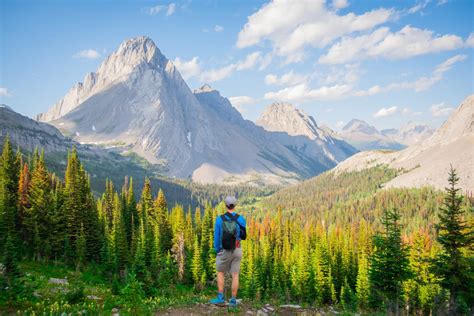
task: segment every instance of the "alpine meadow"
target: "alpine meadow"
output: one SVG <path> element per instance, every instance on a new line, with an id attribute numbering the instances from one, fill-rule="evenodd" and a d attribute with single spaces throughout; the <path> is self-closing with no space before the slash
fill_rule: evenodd
<path id="1" fill-rule="evenodd" d="M 474 315 L 474 65 L 473 2 L 460 0 L 388 1 L 306 0 L 202 1 L 2 1 L 0 7 L 0 315 L 371 315 Z"/>

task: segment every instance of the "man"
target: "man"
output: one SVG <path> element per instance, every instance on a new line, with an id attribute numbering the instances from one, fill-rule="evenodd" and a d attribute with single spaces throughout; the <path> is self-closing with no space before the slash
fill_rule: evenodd
<path id="1" fill-rule="evenodd" d="M 224 291 L 224 274 L 229 271 L 232 275 L 232 296 L 229 302 L 229 306 L 233 307 L 237 305 L 236 299 L 239 285 L 239 274 L 242 255 L 241 240 L 246 240 L 246 223 L 245 218 L 233 212 L 238 201 L 232 196 L 226 196 L 225 201 L 227 212 L 216 219 L 214 234 L 214 248 L 216 252 L 216 265 L 217 275 L 218 293 L 217 298 L 211 300 L 211 303 L 216 305 L 225 304 Z"/>

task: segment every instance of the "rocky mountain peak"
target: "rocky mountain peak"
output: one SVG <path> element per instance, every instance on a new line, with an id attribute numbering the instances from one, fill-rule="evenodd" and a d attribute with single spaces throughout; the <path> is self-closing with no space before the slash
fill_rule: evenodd
<path id="1" fill-rule="evenodd" d="M 461 104 L 449 118 L 433 135 L 428 141 L 435 143 L 445 143 L 454 139 L 467 135 L 472 136 L 474 133 L 474 95 L 469 95 Z"/>
<path id="2" fill-rule="evenodd" d="M 266 183 L 294 180 L 321 172 L 354 153 L 354 149 L 346 144 L 321 137 L 315 121 L 303 112 L 286 105 L 284 110 L 294 114 L 288 116 L 287 125 L 309 135 L 312 139 L 304 137 L 293 137 L 284 133 L 271 133 L 244 119 L 225 97 L 208 85 L 204 85 L 193 93 L 174 66 L 158 49 L 148 37 L 138 37 L 123 42 L 116 51 L 106 58 L 97 71 L 86 76 L 84 82 L 76 85 L 57 103 L 47 113 L 40 115 L 39 119 L 50 122 L 65 134 L 82 143 L 113 147 L 117 151 L 132 151 L 164 169 L 167 175 L 204 182 L 218 182 L 236 177 L 244 181 L 255 174 Z"/>
<path id="3" fill-rule="evenodd" d="M 302 135 L 307 136 L 312 139 L 314 139 L 319 136 L 318 127 L 314 119 L 303 111 L 293 106 L 292 104 L 284 102 L 275 102 L 266 108 L 256 123 L 269 131 L 283 131 L 293 136 Z"/>
<path id="4" fill-rule="evenodd" d="M 11 111 L 12 110 L 11 107 L 7 106 L 9 105 L 4 104 L 0 104 L 0 108 L 7 109 L 5 110 L 10 110 Z"/>
<path id="5" fill-rule="evenodd" d="M 214 92 L 218 90 L 214 90 L 210 85 L 206 83 L 207 84 L 205 84 L 199 88 L 194 90 L 193 92 L 196 94 L 199 93 L 205 93 Z"/>
<path id="6" fill-rule="evenodd" d="M 70 112 L 91 96 L 108 89 L 112 86 L 133 78 L 144 77 L 143 72 L 161 70 L 172 73 L 175 69 L 171 62 L 164 56 L 152 40 L 145 36 L 139 36 L 122 42 L 118 49 L 106 58 L 99 67 L 97 71 L 89 73 L 85 76 L 84 81 L 78 83 L 60 100 L 48 111 L 37 116 L 37 121 L 49 122 L 58 119 Z M 156 76 L 150 73 L 147 77 L 149 82 L 154 81 Z M 141 71 L 141 75 L 136 73 Z"/>
<path id="7" fill-rule="evenodd" d="M 343 128 L 342 130 L 345 131 L 355 130 L 360 129 L 367 128 L 371 128 L 371 126 L 366 122 L 362 120 L 357 119 L 353 119 L 347 123 Z"/>
<path id="8" fill-rule="evenodd" d="M 102 63 L 97 72 L 98 74 L 102 75 L 104 80 L 112 81 L 123 75 L 129 74 L 131 72 L 139 65 L 145 65 L 152 68 L 165 68 L 168 61 L 151 39 L 145 36 L 140 36 L 122 42 L 118 49 L 113 53 Z"/>

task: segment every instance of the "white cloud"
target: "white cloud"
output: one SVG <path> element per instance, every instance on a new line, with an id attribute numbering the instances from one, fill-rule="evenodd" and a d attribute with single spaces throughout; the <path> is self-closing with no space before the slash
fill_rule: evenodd
<path id="1" fill-rule="evenodd" d="M 217 69 L 213 69 L 205 71 L 201 74 L 200 79 L 203 82 L 210 82 L 208 83 L 219 81 L 229 76 L 234 72 L 235 68 L 235 64 L 231 64 Z"/>
<path id="2" fill-rule="evenodd" d="M 388 85 L 382 87 L 378 85 L 376 85 L 367 90 L 363 90 L 355 91 L 353 95 L 356 96 L 368 96 L 391 91 L 395 90 L 412 89 L 416 92 L 424 91 L 430 88 L 435 84 L 440 81 L 444 78 L 444 73 L 448 71 L 452 68 L 455 63 L 465 60 L 468 57 L 465 55 L 456 55 L 443 62 L 436 66 L 436 67 L 430 76 L 421 77 L 413 81 L 408 81 L 388 84 Z"/>
<path id="3" fill-rule="evenodd" d="M 409 14 L 413 14 L 420 11 L 426 7 L 430 1 L 429 0 L 425 0 L 425 1 L 418 2 L 417 4 L 409 9 L 408 9 L 407 13 Z"/>
<path id="4" fill-rule="evenodd" d="M 449 2 L 447 1 L 449 0 L 439 0 L 437 4 L 439 6 L 443 5 Z"/>
<path id="5" fill-rule="evenodd" d="M 342 98 L 348 96 L 352 89 L 351 85 L 344 85 L 346 84 L 339 85 L 339 84 L 331 86 L 323 86 L 315 89 L 311 89 L 306 83 L 302 83 L 297 85 L 285 88 L 278 91 L 264 93 L 264 99 L 271 100 L 281 101 L 296 102 L 301 102 L 321 100 L 334 100 Z"/>
<path id="6" fill-rule="evenodd" d="M 259 43 L 265 40 L 270 40 L 277 55 L 288 56 L 287 62 L 300 61 L 304 55 L 303 50 L 305 46 L 309 46 L 323 48 L 341 36 L 355 32 L 369 30 L 390 20 L 395 15 L 395 11 L 391 9 L 378 9 L 359 15 L 352 13 L 341 15 L 327 9 L 324 1 L 302 0 L 298 1 L 276 0 L 262 6 L 257 12 L 248 17 L 248 21 L 239 33 L 236 45 L 240 48 L 248 47 Z M 344 5 L 343 1 L 337 4 Z"/>
<path id="7" fill-rule="evenodd" d="M 79 52 L 78 52 L 71 57 L 75 58 L 79 58 L 92 59 L 96 59 L 101 57 L 101 55 L 98 51 L 91 49 L 87 49 Z"/>
<path id="8" fill-rule="evenodd" d="M 203 82 L 213 82 L 221 80 L 228 77 L 235 71 L 240 71 L 253 68 L 259 64 L 261 65 L 265 60 L 261 55 L 259 51 L 248 54 L 243 60 L 224 66 L 220 68 L 208 70 L 201 73 L 200 80 Z"/>
<path id="9" fill-rule="evenodd" d="M 455 63 L 465 60 L 467 57 L 467 55 L 458 54 L 448 59 L 442 63 L 438 65 L 435 69 L 434 74 L 437 75 L 441 75 L 446 72 L 450 70 Z"/>
<path id="10" fill-rule="evenodd" d="M 146 12 L 150 15 L 156 15 L 160 13 L 161 12 L 165 12 L 166 16 L 170 16 L 176 12 L 176 5 L 175 3 L 171 3 L 167 5 L 155 5 L 157 6 L 147 8 Z"/>
<path id="11" fill-rule="evenodd" d="M 190 60 L 189 61 L 183 60 L 179 58 L 178 57 L 173 60 L 173 63 L 176 67 L 184 79 L 188 79 L 199 75 L 201 71 L 201 70 L 197 55 Z"/>
<path id="12" fill-rule="evenodd" d="M 379 28 L 370 34 L 353 37 L 344 38 L 329 49 L 326 55 L 320 57 L 319 62 L 325 64 L 335 64 L 346 63 L 354 60 L 358 60 L 381 57 L 389 59 L 404 59 L 425 54 L 453 50 L 463 46 L 463 40 L 459 37 L 455 35 L 449 35 L 436 36 L 431 30 L 424 30 L 409 26 L 406 26 L 399 31 L 394 33 L 389 31 L 388 27 Z"/>
<path id="13" fill-rule="evenodd" d="M 12 95 L 8 88 L 0 87 L 0 97 L 11 97 Z"/>
<path id="14" fill-rule="evenodd" d="M 292 69 L 290 72 L 283 74 L 280 78 L 276 75 L 272 74 L 268 74 L 265 78 L 265 83 L 268 85 L 295 85 L 303 82 L 307 80 L 307 76 L 295 73 L 294 73 Z"/>
<path id="15" fill-rule="evenodd" d="M 170 3 L 168 6 L 166 13 L 166 16 L 170 16 L 175 13 L 176 9 L 176 4 L 174 3 Z"/>
<path id="16" fill-rule="evenodd" d="M 254 52 L 252 53 L 247 55 L 245 59 L 244 60 L 237 63 L 236 65 L 236 69 L 239 70 L 243 70 L 253 68 L 260 59 L 261 57 L 261 53 L 259 52 Z"/>
<path id="17" fill-rule="evenodd" d="M 166 9 L 166 6 L 164 5 L 159 5 L 152 7 L 148 8 L 147 13 L 151 15 L 155 15 Z"/>
<path id="18" fill-rule="evenodd" d="M 219 25 L 215 25 L 214 30 L 216 32 L 222 32 L 224 29 L 225 28 Z"/>
<path id="19" fill-rule="evenodd" d="M 465 60 L 468 56 L 459 54 L 448 59 L 442 63 L 437 66 L 430 77 L 422 77 L 417 80 L 413 83 L 414 90 L 417 92 L 423 91 L 428 89 L 435 84 L 443 79 L 444 73 L 448 71 L 452 68 L 455 63 Z"/>
<path id="20" fill-rule="evenodd" d="M 396 106 L 391 106 L 393 107 L 386 108 L 384 107 L 380 109 L 373 115 L 375 118 L 386 117 L 391 116 L 397 113 L 398 109 L 398 107 Z"/>
<path id="21" fill-rule="evenodd" d="M 349 4 L 347 0 L 333 0 L 332 3 L 333 8 L 337 9 L 341 9 L 347 7 Z"/>
<path id="22" fill-rule="evenodd" d="M 251 97 L 247 96 L 233 96 L 235 97 L 230 97 L 228 98 L 232 105 L 242 113 L 246 112 L 247 109 L 244 107 L 248 105 L 254 104 L 257 100 Z"/>
<path id="23" fill-rule="evenodd" d="M 433 117 L 442 117 L 449 116 L 454 110 L 454 108 L 450 107 L 443 102 L 444 103 L 441 103 L 435 104 L 430 107 L 430 110 Z"/>
<path id="24" fill-rule="evenodd" d="M 465 45 L 470 47 L 474 47 L 474 33 L 470 33 L 469 37 L 466 39 L 465 44 Z"/>
<path id="25" fill-rule="evenodd" d="M 339 79 L 337 84 L 326 83 L 326 84 L 317 88 L 312 88 L 308 86 L 309 81 L 305 80 L 298 84 L 292 85 L 288 79 L 288 86 L 277 91 L 271 91 L 264 94 L 264 99 L 271 100 L 297 102 L 335 100 L 350 97 L 359 97 L 370 96 L 395 90 L 413 90 L 417 92 L 426 90 L 444 78 L 444 74 L 452 68 L 454 64 L 466 59 L 467 55 L 456 55 L 437 65 L 430 76 L 421 77 L 413 81 L 408 81 L 391 83 L 384 86 L 379 85 L 375 85 L 366 90 L 357 90 L 355 87 L 356 78 L 352 78 L 353 74 L 348 76 L 335 76 Z M 282 84 L 284 76 L 279 77 L 271 74 L 265 77 L 266 84 Z M 380 117 L 392 114 L 397 110 L 397 107 L 383 108 L 373 116 Z M 405 107 L 401 113 L 405 115 L 416 116 L 422 114 L 419 112 L 414 112 Z M 357 69 L 358 65 L 347 65 L 351 69 Z M 331 82 L 335 80 L 325 80 Z M 291 79 L 291 76 L 286 77 Z"/>
<path id="26" fill-rule="evenodd" d="M 324 84 L 332 84 L 337 82 L 341 82 L 350 84 L 354 84 L 358 81 L 360 72 L 358 64 L 347 64 L 341 67 L 332 67 L 327 75 L 320 80 Z"/>

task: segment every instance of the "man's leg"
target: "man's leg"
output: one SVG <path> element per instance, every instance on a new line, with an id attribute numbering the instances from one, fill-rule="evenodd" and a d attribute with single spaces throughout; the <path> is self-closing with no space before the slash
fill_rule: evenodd
<path id="1" fill-rule="evenodd" d="M 224 272 L 219 272 L 218 270 L 217 275 L 217 279 L 218 291 L 219 293 L 223 293 L 224 291 Z"/>
<path id="2" fill-rule="evenodd" d="M 234 298 L 238 297 L 237 296 L 239 285 L 239 272 L 233 272 L 232 275 L 232 297 Z"/>

